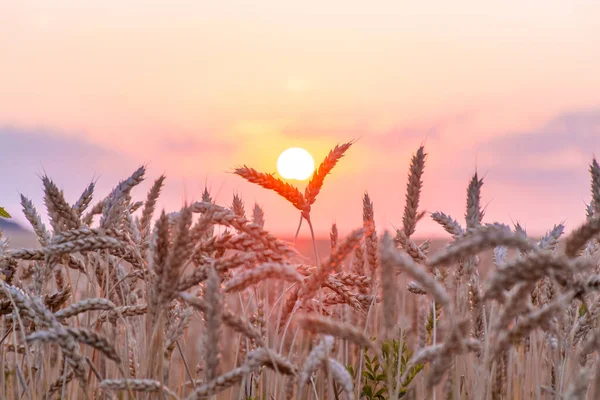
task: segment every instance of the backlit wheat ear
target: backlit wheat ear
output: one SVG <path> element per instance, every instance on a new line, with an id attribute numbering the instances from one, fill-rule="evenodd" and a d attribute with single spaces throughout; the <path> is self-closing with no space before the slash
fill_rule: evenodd
<path id="1" fill-rule="evenodd" d="M 205 214 L 212 213 L 211 220 L 214 224 L 219 224 L 233 228 L 242 233 L 247 234 L 249 238 L 265 246 L 266 248 L 283 255 L 294 255 L 295 252 L 285 243 L 274 237 L 274 236 L 257 225 L 252 223 L 245 219 L 236 215 L 230 210 L 220 206 L 203 202 L 197 202 L 192 205 L 192 211 Z"/>
<path id="2" fill-rule="evenodd" d="M 227 283 L 225 287 L 225 292 L 234 292 L 241 291 L 249 287 L 267 279 L 276 279 L 291 282 L 298 282 L 302 280 L 302 278 L 292 266 L 275 263 L 267 263 L 257 266 L 250 270 L 246 270 L 237 274 L 231 279 Z"/>
<path id="3" fill-rule="evenodd" d="M 595 214 L 600 214 L 600 166 L 595 158 L 594 158 L 590 167 L 590 171 L 592 184 L 591 183 L 592 200 L 591 204 Z"/>
<path id="4" fill-rule="evenodd" d="M 363 199 L 363 225 L 365 233 L 365 246 L 366 260 L 372 275 L 375 275 L 379 265 L 379 254 L 378 241 L 374 217 L 374 208 L 369 196 L 366 192 Z"/>
<path id="5" fill-rule="evenodd" d="M 262 334 L 246 319 L 240 316 L 238 316 L 226 309 L 222 313 L 222 317 L 223 323 L 232 329 L 255 341 L 259 345 L 263 345 Z M 188 293 L 180 293 L 180 298 L 193 307 L 203 313 L 209 312 L 210 307 L 206 301 Z"/>
<path id="6" fill-rule="evenodd" d="M 335 166 L 339 160 L 343 157 L 345 153 L 352 145 L 355 141 L 351 141 L 342 145 L 338 145 L 332 150 L 330 152 L 314 173 L 305 190 L 305 196 L 307 204 L 310 205 L 315 204 L 316 198 L 323 186 L 325 178 Z"/>
<path id="7" fill-rule="evenodd" d="M 338 238 L 338 231 L 336 223 L 333 223 L 331 227 L 330 238 L 330 244 L 331 250 L 332 252 L 336 250 L 337 246 Z"/>
<path id="8" fill-rule="evenodd" d="M 555 279 L 561 277 L 567 282 L 572 282 L 572 277 L 573 271 L 581 270 L 592 269 L 594 261 L 583 259 L 570 260 L 563 255 L 556 256 L 547 251 L 534 251 L 521 257 L 506 263 L 500 268 L 494 271 L 492 275 L 488 278 L 488 289 L 483 299 L 499 298 L 503 290 L 508 290 L 517 283 L 535 282 L 545 276 L 553 276 Z"/>
<path id="9" fill-rule="evenodd" d="M 600 233 L 600 214 L 596 214 L 585 223 L 576 229 L 567 237 L 566 242 L 565 254 L 570 257 L 575 257 L 590 239 L 596 236 Z"/>
<path id="10" fill-rule="evenodd" d="M 156 179 L 153 185 L 149 191 L 142 211 L 142 216 L 140 220 L 139 226 L 139 230 L 141 235 L 143 246 L 146 247 L 148 246 L 148 241 L 150 236 L 151 228 L 151 222 L 156 206 L 157 201 L 160 194 L 166 178 L 163 174 L 157 179 Z"/>
<path id="11" fill-rule="evenodd" d="M 243 218 L 246 218 L 246 215 L 243 201 L 239 195 L 238 194 L 234 194 L 232 204 L 230 208 L 235 214 Z"/>
<path id="12" fill-rule="evenodd" d="M 435 212 L 431 214 L 432 219 L 443 227 L 445 231 L 451 235 L 455 238 L 461 236 L 464 232 L 464 230 L 458 221 L 457 221 L 450 216 L 442 212 Z"/>
<path id="13" fill-rule="evenodd" d="M 264 229 L 265 218 L 263 209 L 262 208 L 258 203 L 255 203 L 253 210 L 252 222 L 260 227 Z"/>
<path id="14" fill-rule="evenodd" d="M 82 313 L 91 311 L 100 310 L 114 310 L 117 308 L 114 303 L 109 300 L 102 298 L 89 298 L 72 304 L 68 307 L 58 311 L 54 314 L 57 319 L 64 319 L 72 317 Z"/>
<path id="15" fill-rule="evenodd" d="M 314 333 L 318 333 L 331 336 L 350 341 L 357 345 L 377 352 L 374 344 L 363 332 L 353 325 L 339 322 L 332 319 L 316 315 L 317 314 L 303 314 L 298 317 L 297 321 L 300 327 L 305 330 Z"/>
<path id="16" fill-rule="evenodd" d="M 481 224 L 484 213 L 481 207 L 481 188 L 483 185 L 483 179 L 479 179 L 477 173 L 475 173 L 470 182 L 467 191 L 467 207 L 465 216 L 467 224 L 467 229 L 477 228 Z"/>
<path id="17" fill-rule="evenodd" d="M 297 375 L 297 367 L 287 359 L 281 355 L 267 348 L 263 347 L 248 354 L 247 359 L 247 363 L 251 365 L 261 366 L 265 366 L 284 375 Z"/>
<path id="18" fill-rule="evenodd" d="M 28 221 L 29 221 L 37 236 L 38 241 L 42 247 L 48 244 L 50 240 L 50 234 L 47 230 L 41 219 L 41 218 L 33 204 L 33 202 L 23 195 L 21 195 L 21 204 L 25 215 Z"/>
<path id="19" fill-rule="evenodd" d="M 264 188 L 269 189 L 274 191 L 294 205 L 296 208 L 304 213 L 308 213 L 310 209 L 309 205 L 300 191 L 292 185 L 281 180 L 273 176 L 274 175 L 259 172 L 247 166 L 236 168 L 237 169 L 233 172 L 252 183 L 258 184 Z"/>
<path id="20" fill-rule="evenodd" d="M 54 329 L 37 331 L 27 336 L 26 341 L 31 342 L 37 341 L 44 342 L 55 342 L 59 343 L 68 340 L 66 336 L 69 336 L 81 343 L 86 344 L 98 350 L 108 358 L 120 364 L 120 358 L 113 346 L 108 341 L 108 340 L 102 337 L 95 332 L 87 329 L 79 328 L 72 328 L 68 327 L 64 330 L 60 329 Z"/>
<path id="21" fill-rule="evenodd" d="M 68 229 L 77 229 L 82 225 L 78 214 L 66 201 L 63 193 L 49 177 L 45 176 L 42 178 L 45 194 L 44 199 L 51 222 L 51 224 L 55 232 L 59 232 Z"/>
<path id="22" fill-rule="evenodd" d="M 101 201 L 102 216 L 100 220 L 100 226 L 105 229 L 117 226 L 122 218 L 122 213 L 126 208 L 131 199 L 130 193 L 132 189 L 143 181 L 146 171 L 144 165 L 135 171 L 131 176 L 117 185 L 111 192 L 108 197 Z M 96 207 L 90 212 L 93 213 Z"/>
<path id="23" fill-rule="evenodd" d="M 417 221 L 418 208 L 421 189 L 423 184 L 422 177 L 425 165 L 426 153 L 424 153 L 424 148 L 422 145 L 414 156 L 412 157 L 407 185 L 406 198 L 406 202 L 403 219 L 403 227 L 405 235 L 409 237 L 415 232 Z"/>
<path id="24" fill-rule="evenodd" d="M 88 207 L 92 200 L 95 187 L 95 183 L 91 182 L 86 188 L 80 197 L 72 207 L 80 218 L 87 207 Z"/>
<path id="25" fill-rule="evenodd" d="M 163 392 L 171 397 L 175 399 L 180 399 L 177 395 L 159 382 L 157 381 L 146 379 L 123 379 L 119 380 L 103 380 L 100 384 L 100 388 L 105 390 L 122 391 L 130 390 L 136 392 L 152 393 L 159 392 Z"/>
<path id="26" fill-rule="evenodd" d="M 538 245 L 542 249 L 553 250 L 558 244 L 559 238 L 563 235 L 564 231 L 564 226 L 562 223 L 556 225 L 549 231 L 543 236 Z"/>
<path id="27" fill-rule="evenodd" d="M 192 211 L 190 207 L 184 207 L 180 214 L 176 225 L 173 230 L 173 242 L 166 261 L 166 267 L 161 277 L 161 281 L 160 292 L 163 299 L 163 304 L 166 304 L 175 297 L 175 293 L 182 270 L 191 255 L 193 248 L 193 244 L 191 240 L 190 229 L 192 221 Z"/>
<path id="28" fill-rule="evenodd" d="M 526 238 L 528 237 L 525 227 L 524 229 L 521 224 L 517 221 L 514 226 L 514 232 Z"/>
<path id="29" fill-rule="evenodd" d="M 492 356 L 494 358 L 498 357 L 508 350 L 511 346 L 530 332 L 538 327 L 543 326 L 554 316 L 560 312 L 563 307 L 573 299 L 574 292 L 566 292 L 551 303 L 532 312 L 522 317 L 514 326 L 511 330 L 504 330 L 497 333 L 497 337 Z"/>

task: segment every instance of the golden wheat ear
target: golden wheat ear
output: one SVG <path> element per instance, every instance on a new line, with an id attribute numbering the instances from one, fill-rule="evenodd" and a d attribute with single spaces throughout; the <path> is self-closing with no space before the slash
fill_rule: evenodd
<path id="1" fill-rule="evenodd" d="M 305 194 L 306 202 L 310 205 L 314 204 L 316 198 L 323 186 L 325 177 L 330 173 L 337 163 L 344 155 L 346 151 L 350 148 L 355 141 L 351 141 L 341 145 L 336 145 L 336 148 L 332 149 L 313 175 L 305 190 Z"/>
<path id="2" fill-rule="evenodd" d="M 259 172 L 252 168 L 245 166 L 234 169 L 234 173 L 249 181 L 249 182 L 257 184 L 264 188 L 269 189 L 274 191 L 294 205 L 298 209 L 304 213 L 309 210 L 309 206 L 301 192 L 293 186 L 273 176 L 274 175 Z"/>

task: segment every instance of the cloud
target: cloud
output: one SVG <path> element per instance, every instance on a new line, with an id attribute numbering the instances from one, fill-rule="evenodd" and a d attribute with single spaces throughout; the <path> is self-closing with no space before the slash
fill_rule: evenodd
<path id="1" fill-rule="evenodd" d="M 0 193 L 0 204 L 8 209 L 17 221 L 23 222 L 19 194 L 22 193 L 34 201 L 40 213 L 44 215 L 42 185 L 39 177 L 46 174 L 57 183 L 64 192 L 67 199 L 71 203 L 75 201 L 86 186 L 93 180 L 97 180 L 97 190 L 98 196 L 106 194 L 115 184 L 138 166 L 136 161 L 117 151 L 103 147 L 76 136 L 55 130 L 45 129 L 26 129 L 6 126 L 0 128 L 0 181 L 3 189 Z"/>
<path id="2" fill-rule="evenodd" d="M 561 114 L 536 130 L 528 132 L 521 132 L 492 139 L 487 142 L 483 148 L 509 154 L 518 155 L 546 154 L 566 148 L 576 148 L 586 152 L 600 147 L 600 109 L 584 110 Z"/>
<path id="3" fill-rule="evenodd" d="M 535 130 L 515 133 L 493 138 L 477 146 L 479 150 L 478 158 L 482 167 L 487 168 L 493 173 L 493 179 L 543 187 L 549 190 L 554 190 L 558 187 L 564 188 L 580 184 L 587 179 L 586 169 L 594 155 L 593 151 L 600 148 L 600 109 L 598 110 L 585 110 L 566 113 L 557 116 Z"/>
<path id="4" fill-rule="evenodd" d="M 68 135 L 62 132 L 45 129 L 25 129 L 10 127 L 0 127 L 0 168 L 2 168 L 4 179 L 15 179 L 11 177 L 32 171 L 42 172 L 47 169 L 50 173 L 53 168 L 63 170 L 74 168 L 69 172 L 73 178 L 94 168 L 100 168 L 104 170 L 114 164 L 107 164 L 107 162 L 118 162 L 119 166 L 123 165 L 123 155 L 117 151 L 100 146 L 74 135 Z"/>
<path id="5" fill-rule="evenodd" d="M 193 154 L 195 155 L 207 152 L 214 153 L 228 153 L 234 150 L 235 146 L 228 142 L 217 139 L 189 135 L 182 137 L 170 137 L 163 139 L 161 148 L 171 153 L 184 154 L 188 155 Z"/>
<path id="6" fill-rule="evenodd" d="M 462 125 L 472 117 L 472 111 L 465 111 L 457 113 L 429 119 L 414 121 L 403 123 L 396 123 L 389 127 L 383 127 L 383 133 L 375 132 L 371 139 L 372 144 L 380 149 L 394 149 L 400 147 L 405 147 L 407 142 L 414 143 L 418 143 L 425 142 L 429 139 L 438 140 L 443 132 Z"/>

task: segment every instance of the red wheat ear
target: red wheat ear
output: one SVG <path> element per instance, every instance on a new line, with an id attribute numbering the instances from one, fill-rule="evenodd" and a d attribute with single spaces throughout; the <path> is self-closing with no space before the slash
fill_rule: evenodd
<path id="1" fill-rule="evenodd" d="M 245 166 L 237 168 L 234 173 L 253 183 L 257 184 L 267 189 L 273 190 L 290 202 L 306 216 L 307 218 L 310 211 L 310 207 L 307 203 L 304 197 L 300 191 L 289 183 L 284 182 L 270 174 L 262 173 L 257 171 L 252 168 Z"/>
<path id="2" fill-rule="evenodd" d="M 346 151 L 350 148 L 354 141 L 352 141 L 342 145 L 338 145 L 332 150 L 330 152 L 313 175 L 306 188 L 305 193 L 306 202 L 310 205 L 314 204 L 319 193 L 323 185 L 325 177 L 330 173 L 337 163 L 344 155 Z"/>

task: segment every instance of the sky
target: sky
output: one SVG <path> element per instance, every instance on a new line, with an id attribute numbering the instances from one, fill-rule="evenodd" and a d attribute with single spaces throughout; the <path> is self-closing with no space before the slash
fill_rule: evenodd
<path id="1" fill-rule="evenodd" d="M 565 222 L 569 231 L 583 221 L 590 195 L 588 166 L 600 148 L 600 8 L 598 1 L 385 1 L 222 1 L 19 1 L 0 0 L 0 204 L 23 223 L 18 194 L 32 198 L 40 212 L 44 210 L 41 176 L 47 173 L 64 191 L 68 201 L 74 202 L 89 182 L 96 181 L 99 198 L 141 165 L 148 166 L 148 179 L 133 194 L 141 200 L 154 179 L 164 172 L 167 182 L 160 206 L 172 211 L 199 198 L 206 184 L 219 204 L 229 205 L 235 192 L 243 198 L 249 212 L 256 201 L 266 210 L 266 228 L 280 236 L 293 233 L 300 216 L 287 201 L 232 174 L 235 167 L 244 164 L 265 172 L 274 172 L 278 153 L 289 147 L 305 147 L 319 163 L 336 144 L 358 139 L 327 180 L 312 211 L 316 234 L 325 236 L 335 221 L 343 235 L 362 224 L 362 196 L 367 191 L 374 202 L 376 222 L 382 231 L 401 225 L 410 156 L 423 144 L 428 154 L 421 203 L 423 211 L 443 211 L 464 222 L 467 182 L 476 171 L 484 177 L 482 192 L 487 222 L 521 223 L 533 236 L 542 234 L 556 223 Z M 434 222 L 424 218 L 417 230 L 418 236 L 444 235 Z M 305 182 L 292 182 L 303 189 Z"/>

